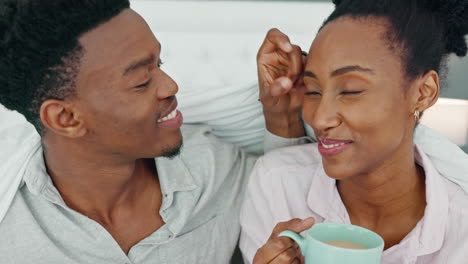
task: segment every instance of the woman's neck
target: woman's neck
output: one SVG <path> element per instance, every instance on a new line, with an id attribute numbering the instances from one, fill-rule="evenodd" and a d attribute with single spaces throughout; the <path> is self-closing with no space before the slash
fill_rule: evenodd
<path id="1" fill-rule="evenodd" d="M 386 248 L 400 242 L 416 225 L 423 216 L 426 205 L 425 184 L 425 179 L 424 170 L 414 162 L 414 151 L 412 147 L 411 150 L 398 153 L 371 171 L 345 180 L 339 181 L 337 184 L 340 195 L 350 217 L 351 223 L 368 228 L 380 234 L 384 239 L 386 243 Z"/>

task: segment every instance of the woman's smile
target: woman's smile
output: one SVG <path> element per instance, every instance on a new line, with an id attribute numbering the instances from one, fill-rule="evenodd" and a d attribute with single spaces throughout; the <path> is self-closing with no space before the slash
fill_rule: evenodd
<path id="1" fill-rule="evenodd" d="M 354 141 L 346 140 L 331 139 L 325 138 L 318 138 L 319 140 L 318 149 L 322 156 L 329 156 L 336 155 L 342 152 L 350 146 L 353 142 Z"/>

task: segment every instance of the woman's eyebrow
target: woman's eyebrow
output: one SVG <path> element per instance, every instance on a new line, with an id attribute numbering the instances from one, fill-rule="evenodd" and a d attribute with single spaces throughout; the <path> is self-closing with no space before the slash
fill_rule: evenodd
<path id="1" fill-rule="evenodd" d="M 350 65 L 352 66 L 348 66 L 342 67 L 331 72 L 330 77 L 334 77 L 345 74 L 350 72 L 354 72 L 355 71 L 368 73 L 373 74 L 375 73 L 374 70 L 357 65 Z M 316 74 L 310 71 L 305 71 L 304 73 L 304 77 L 308 77 L 316 79 L 318 79 Z"/>
<path id="2" fill-rule="evenodd" d="M 341 75 L 351 72 L 357 71 L 359 72 L 363 72 L 367 73 L 374 74 L 374 70 L 373 70 L 369 68 L 362 67 L 358 65 L 354 65 L 350 66 L 346 66 L 335 70 L 330 74 L 331 77 L 335 77 Z"/>

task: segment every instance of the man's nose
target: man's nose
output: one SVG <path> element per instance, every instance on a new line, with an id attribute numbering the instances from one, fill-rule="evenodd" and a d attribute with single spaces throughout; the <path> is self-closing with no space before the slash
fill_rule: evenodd
<path id="1" fill-rule="evenodd" d="M 163 76 L 166 80 L 164 82 L 158 90 L 157 97 L 158 95 L 158 99 L 163 100 L 176 95 L 179 89 L 177 84 L 170 76 L 163 72 Z"/>

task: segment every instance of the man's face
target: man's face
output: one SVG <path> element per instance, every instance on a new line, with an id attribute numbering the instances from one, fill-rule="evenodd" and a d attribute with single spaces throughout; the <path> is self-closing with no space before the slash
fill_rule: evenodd
<path id="1" fill-rule="evenodd" d="M 177 102 L 175 96 L 178 90 L 177 84 L 159 68 L 161 62 L 160 58 L 161 46 L 143 19 L 131 9 L 127 9 L 109 21 L 86 33 L 79 40 L 84 50 L 77 79 L 77 95 L 74 101 L 87 132 L 84 139 L 103 154 L 135 159 L 142 158 L 151 158 L 159 156 L 170 156 L 178 152 L 182 143 L 182 138 L 180 130 L 182 119 L 181 113 L 176 111 Z"/>

